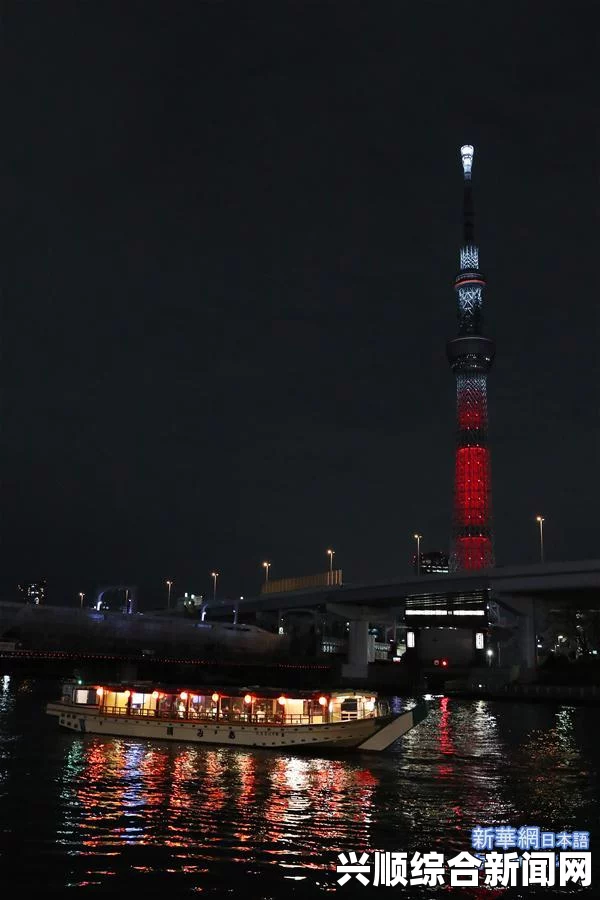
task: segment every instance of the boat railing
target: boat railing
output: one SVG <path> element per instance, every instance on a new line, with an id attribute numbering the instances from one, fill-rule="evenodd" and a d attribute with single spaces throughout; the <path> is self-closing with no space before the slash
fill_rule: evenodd
<path id="1" fill-rule="evenodd" d="M 325 715 L 284 714 L 270 715 L 260 712 L 245 713 L 220 711 L 218 715 L 205 711 L 190 710 L 177 712 L 168 710 L 104 705 L 99 707 L 85 704 L 89 709 L 98 710 L 100 715 L 118 716 L 177 721 L 209 722 L 215 724 L 219 722 L 258 725 L 310 725 L 329 724 L 342 721 L 346 721 L 350 718 L 342 713 L 341 717 L 335 714 Z M 375 713 L 367 713 L 363 718 L 371 718 Z M 76 704 L 82 707 L 84 704 Z"/>

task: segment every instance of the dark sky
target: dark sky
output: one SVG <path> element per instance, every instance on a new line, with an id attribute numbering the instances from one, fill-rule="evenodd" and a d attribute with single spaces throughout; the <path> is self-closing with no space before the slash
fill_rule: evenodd
<path id="1" fill-rule="evenodd" d="M 224 595 L 255 593 L 262 579 L 261 560 L 272 559 L 271 578 L 325 570 L 328 546 L 350 582 L 409 573 L 415 529 L 424 534 L 423 549 L 448 548 L 451 515 L 455 398 L 444 345 L 456 330 L 454 284 L 461 238 L 461 143 L 475 143 L 474 183 L 481 265 L 487 279 L 485 329 L 498 343 L 489 389 L 496 553 L 500 565 L 538 560 L 537 512 L 544 513 L 547 558 L 557 560 L 598 557 L 599 364 L 597 43 L 593 2 L 474 3 L 325 0 L 318 2 L 157 2 L 6 2 L 2 19 L 5 96 L 2 127 L 4 500 L 2 585 L 7 598 L 20 578 L 47 577 L 53 602 L 73 602 L 77 591 L 124 579 L 141 586 L 148 603 L 160 596 L 165 578 L 174 578 L 176 591 L 210 592 L 210 570 L 218 569 Z"/>

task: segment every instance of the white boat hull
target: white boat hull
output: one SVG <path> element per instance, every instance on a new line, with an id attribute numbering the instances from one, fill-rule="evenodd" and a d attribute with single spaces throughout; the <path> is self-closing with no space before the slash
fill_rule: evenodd
<path id="1" fill-rule="evenodd" d="M 283 726 L 254 724 L 161 719 L 145 716 L 108 715 L 76 705 L 57 702 L 48 704 L 46 713 L 58 717 L 61 726 L 74 732 L 157 740 L 182 741 L 203 744 L 215 744 L 244 747 L 285 748 L 297 749 L 332 746 L 343 748 L 360 748 L 364 741 L 369 744 L 363 749 L 383 749 L 416 724 L 412 711 L 393 717 L 374 717 L 316 725 L 287 725 Z M 374 747 L 371 739 L 379 733 L 380 737 Z"/>

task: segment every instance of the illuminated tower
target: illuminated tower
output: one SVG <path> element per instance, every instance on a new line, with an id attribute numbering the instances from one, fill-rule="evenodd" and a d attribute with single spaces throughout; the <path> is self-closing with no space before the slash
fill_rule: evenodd
<path id="1" fill-rule="evenodd" d="M 471 174 L 474 150 L 471 145 L 460 147 L 464 177 L 464 238 L 460 253 L 460 271 L 455 280 L 458 305 L 458 336 L 447 343 L 448 360 L 456 378 L 457 396 L 457 429 L 452 540 L 450 559 L 450 571 L 476 570 L 494 566 L 491 503 L 491 483 L 490 456 L 487 439 L 487 376 L 493 362 L 495 347 L 493 340 L 482 336 L 482 306 L 485 281 L 479 269 L 479 254 L 475 238 L 474 215 Z"/>

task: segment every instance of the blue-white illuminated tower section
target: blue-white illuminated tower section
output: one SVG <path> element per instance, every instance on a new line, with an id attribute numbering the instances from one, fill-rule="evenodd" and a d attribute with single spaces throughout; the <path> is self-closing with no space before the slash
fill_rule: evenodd
<path id="1" fill-rule="evenodd" d="M 492 340 L 482 335 L 482 309 L 485 281 L 479 269 L 479 254 L 475 236 L 474 212 L 472 186 L 473 146 L 467 145 L 460 148 L 464 179 L 464 236 L 460 254 L 460 270 L 455 280 L 455 287 L 458 305 L 458 336 L 448 342 L 447 351 L 450 365 L 456 377 L 457 397 L 457 429 L 452 539 L 450 558 L 450 572 L 483 569 L 494 565 L 492 522 L 490 457 L 487 434 L 487 377 L 493 362 L 495 346 Z"/>

